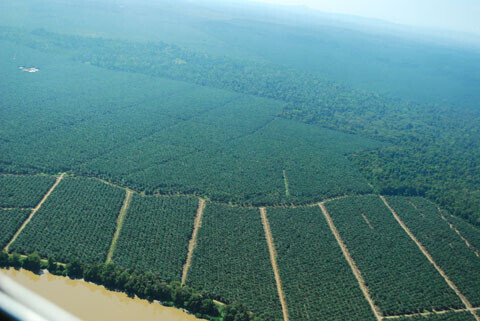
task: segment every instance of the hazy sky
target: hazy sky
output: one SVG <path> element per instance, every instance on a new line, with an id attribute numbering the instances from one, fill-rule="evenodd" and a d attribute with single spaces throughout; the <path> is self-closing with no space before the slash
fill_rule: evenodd
<path id="1" fill-rule="evenodd" d="M 324 12 L 339 13 L 373 18 L 377 18 L 400 24 L 472 33 L 480 36 L 480 0 L 361 0 L 255 0 L 250 1 L 290 5 L 304 5 Z"/>

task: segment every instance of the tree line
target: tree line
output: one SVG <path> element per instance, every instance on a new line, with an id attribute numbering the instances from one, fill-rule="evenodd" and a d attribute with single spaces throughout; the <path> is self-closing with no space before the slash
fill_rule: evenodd
<path id="1" fill-rule="evenodd" d="M 151 272 L 144 273 L 120 268 L 111 263 L 103 264 L 95 264 L 83 263 L 75 259 L 65 265 L 58 264 L 50 258 L 44 262 L 36 252 L 24 257 L 16 253 L 9 254 L 4 251 L 0 251 L 0 268 L 6 268 L 11 267 L 16 269 L 23 268 L 39 274 L 43 268 L 55 275 L 64 276 L 74 279 L 82 279 L 86 281 L 105 286 L 108 290 L 124 292 L 130 296 L 134 296 L 151 301 L 157 300 L 168 306 L 185 309 L 197 317 L 213 321 L 262 321 L 262 319 L 256 316 L 244 306 L 236 303 L 221 306 L 215 303 L 209 295 L 195 288 L 182 285 L 177 281 L 168 283 L 161 280 L 159 276 Z"/>

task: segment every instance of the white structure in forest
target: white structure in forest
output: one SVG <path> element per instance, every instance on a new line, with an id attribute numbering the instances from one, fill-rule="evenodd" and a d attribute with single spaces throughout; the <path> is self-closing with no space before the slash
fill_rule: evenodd
<path id="1" fill-rule="evenodd" d="M 32 73 L 37 72 L 40 70 L 34 67 L 27 68 L 22 66 L 20 67 L 19 68 L 19 69 L 25 72 L 29 72 Z"/>

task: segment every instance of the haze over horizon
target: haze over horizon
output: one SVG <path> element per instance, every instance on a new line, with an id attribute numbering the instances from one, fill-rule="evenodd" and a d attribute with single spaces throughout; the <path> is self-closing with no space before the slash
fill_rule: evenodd
<path id="1" fill-rule="evenodd" d="M 477 21 L 480 16 L 480 2 L 472 0 L 463 0 L 459 1 L 447 0 L 422 0 L 421 2 L 413 0 L 369 0 L 360 2 L 351 0 L 248 0 L 249 2 L 266 3 L 266 4 L 292 6 L 304 6 L 321 12 L 347 15 L 384 20 L 391 23 L 428 29 L 436 29 L 439 31 L 459 32 L 480 37 L 480 23 Z"/>

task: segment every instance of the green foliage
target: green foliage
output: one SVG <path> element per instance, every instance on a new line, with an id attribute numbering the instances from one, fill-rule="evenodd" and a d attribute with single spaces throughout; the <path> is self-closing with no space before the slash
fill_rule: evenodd
<path id="1" fill-rule="evenodd" d="M 453 308 L 459 309 L 464 307 L 461 301 L 401 227 L 379 197 L 375 196 L 365 196 L 361 197 L 351 197 L 326 203 L 327 208 L 333 220 L 353 259 L 356 263 L 368 287 L 373 300 L 385 315 L 398 315 Z"/>
<path id="2" fill-rule="evenodd" d="M 215 201 L 262 205 L 294 202 L 303 203 L 317 199 L 349 193 L 363 193 L 372 191 L 366 182 L 342 155 L 347 151 L 378 147 L 378 143 L 286 121 L 273 121 L 285 105 L 280 102 L 208 88 L 193 87 L 189 90 L 181 90 L 187 85 L 178 83 L 180 95 L 156 89 L 159 100 L 135 105 L 135 113 L 130 109 L 106 105 L 68 120 L 58 119 L 70 125 L 64 130 L 49 131 L 28 145 L 45 146 L 26 158 L 28 166 L 48 166 L 47 170 L 73 168 L 79 174 L 98 176 L 149 193 L 173 193 L 180 192 L 207 195 Z M 244 93 L 270 97 L 248 89 L 246 81 L 252 81 L 262 73 L 252 66 L 243 71 L 253 74 L 246 78 L 236 74 L 240 69 L 231 69 L 227 61 L 190 53 L 188 69 L 176 70 L 183 67 L 170 63 L 183 54 L 182 49 L 173 46 L 157 45 L 153 59 L 167 59 L 163 62 L 138 59 L 161 67 L 153 74 Z M 85 44 L 76 49 L 77 43 L 70 43 L 71 38 L 50 34 L 43 31 L 38 31 L 33 34 L 14 37 L 16 42 L 21 43 L 28 38 L 28 45 L 52 54 L 57 54 L 56 48 L 68 55 L 74 53 L 95 55 L 95 48 L 100 43 L 113 50 L 131 50 L 131 44 L 110 41 L 75 38 Z M 16 144 L 10 154 L 3 156 L 5 161 L 20 166 L 24 161 L 17 155 L 29 155 L 29 150 Z M 292 189 L 291 199 L 285 198 L 282 170 L 287 170 Z M 92 64 L 107 68 L 114 57 L 109 60 L 99 59 L 87 60 Z M 205 73 L 213 71 L 204 61 L 219 65 L 214 72 L 221 78 L 209 77 Z M 137 44 L 134 53 L 151 52 L 148 46 Z M 132 56 L 126 52 L 121 64 L 111 69 L 122 69 Z M 50 157 L 51 150 L 63 150 L 65 157 Z M 149 69 L 137 65 L 132 71 L 150 73 Z M 87 137 L 86 143 L 79 148 L 75 139 Z M 5 29 L 3 35 L 10 40 L 13 30 Z M 117 80 L 107 92 L 112 92 L 119 85 Z M 226 74 L 220 73 L 218 68 L 230 68 Z M 334 158 L 329 154 L 332 149 L 339 152 Z M 299 142 L 304 142 L 303 146 L 291 151 Z M 342 148 L 335 148 L 333 140 Z M 89 138 L 95 135 L 94 144 Z M 130 135 L 124 135 L 126 127 Z M 319 145 L 321 152 L 314 151 Z M 173 83 L 162 81 L 172 87 Z M 204 77 L 205 82 L 196 77 Z M 161 81 L 151 79 L 152 83 Z M 107 77 L 114 77 L 107 72 Z M 88 126 L 83 125 L 88 119 Z M 97 114 L 93 119 L 91 113 Z"/>
<path id="3" fill-rule="evenodd" d="M 225 315 L 224 317 L 224 321 L 246 321 L 253 320 L 253 319 L 250 313 L 246 307 L 242 305 L 229 305 L 231 306 L 227 306 L 224 310 Z"/>
<path id="4" fill-rule="evenodd" d="M 9 263 L 9 256 L 7 252 L 3 250 L 1 251 L 0 252 L 0 267 L 7 267 Z"/>
<path id="5" fill-rule="evenodd" d="M 38 253 L 34 253 L 30 254 L 24 259 L 22 267 L 35 273 L 37 273 L 40 271 L 41 267 L 41 259 Z"/>
<path id="6" fill-rule="evenodd" d="M 180 280 L 183 264 L 187 255 L 188 242 L 192 234 L 193 224 L 198 202 L 197 198 L 190 198 L 178 196 L 174 197 L 144 197 L 134 194 L 114 252 L 113 261 L 119 266 L 140 271 L 151 271 L 159 275 L 162 280 Z"/>
<path id="7" fill-rule="evenodd" d="M 15 252 L 9 256 L 8 261 L 8 266 L 15 267 L 13 268 L 17 269 L 21 267 L 23 262 L 22 261 L 21 256 L 17 253 Z"/>
<path id="8" fill-rule="evenodd" d="M 272 176 L 276 173 L 275 185 L 283 191 L 278 197 L 281 203 L 292 203 L 303 204 L 345 194 L 361 194 L 368 193 L 373 191 L 366 181 L 344 156 L 348 152 L 379 147 L 380 143 L 366 139 L 288 120 L 276 119 L 252 135 L 235 140 L 226 149 L 226 154 L 231 155 L 236 159 L 241 160 L 243 164 L 250 162 L 254 164 L 264 164 L 265 169 L 259 172 L 272 171 Z M 289 186 L 290 195 L 286 198 L 282 172 L 285 171 Z M 261 178 L 258 183 L 255 179 L 255 187 L 267 183 L 274 184 L 262 178 L 259 174 L 254 177 Z M 272 198 L 272 201 L 260 203 L 253 202 L 257 205 L 265 205 L 275 203 Z"/>
<path id="9" fill-rule="evenodd" d="M 365 180 L 342 155 L 350 150 L 360 150 L 380 146 L 377 142 L 331 131 L 288 120 L 273 120 L 272 115 L 265 114 L 260 117 L 254 100 L 249 100 L 240 113 L 238 104 L 229 104 L 218 111 L 211 111 L 206 119 L 197 121 L 187 121 L 159 132 L 139 144 L 131 145 L 108 154 L 96 160 L 84 170 L 87 175 L 101 168 L 99 175 L 128 186 L 151 193 L 173 194 L 179 191 L 209 196 L 213 200 L 226 203 L 244 203 L 257 205 L 286 203 L 290 202 L 304 203 L 329 197 L 351 193 L 361 194 L 373 191 Z M 237 118 L 249 118 L 253 113 L 257 115 L 256 120 L 245 120 L 242 124 L 244 132 L 239 129 L 229 130 L 235 123 L 230 120 L 227 112 L 237 113 Z M 286 198 L 282 172 L 286 169 L 291 185 L 292 192 L 290 198 Z M 128 158 L 121 162 L 117 161 L 124 155 Z M 266 109 L 271 102 L 265 102 Z M 197 151 L 193 150 L 195 144 Z"/>
<path id="10" fill-rule="evenodd" d="M 427 316 L 402 317 L 395 320 L 404 321 L 474 321 L 475 317 L 469 312 L 447 312 L 449 313 L 439 314 L 435 314 Z"/>
<path id="11" fill-rule="evenodd" d="M 55 178 L 51 176 L 24 176 L 0 175 L 0 190 L 2 191 L 0 195 L 0 207 L 7 208 L 33 208 L 39 203 L 43 196 L 53 184 L 55 182 Z"/>
<path id="12" fill-rule="evenodd" d="M 443 211 L 445 217 L 461 234 L 470 244 L 476 251 L 480 253 L 480 228 L 472 225 L 468 223 L 464 220 L 460 218 L 451 215 Z"/>
<path id="13" fill-rule="evenodd" d="M 151 194 L 183 193 L 201 195 L 220 202 L 259 205 L 306 203 L 340 195 L 378 192 L 390 195 L 421 195 L 436 201 L 443 207 L 475 224 L 480 222 L 480 200 L 478 187 L 480 147 L 479 113 L 467 108 L 421 104 L 354 90 L 312 74 L 264 62 L 250 62 L 201 54 L 163 43 L 147 43 L 56 34 L 41 29 L 31 33 L 0 27 L 2 69 L 10 80 L 0 86 L 2 117 L 0 121 L 0 173 L 56 173 L 63 171 L 98 177 Z M 279 251 L 279 262 L 293 319 L 326 319 L 354 315 L 360 320 L 373 318 L 318 209 L 272 210 L 272 226 Z M 209 205 L 190 276 L 192 284 L 199 284 L 226 301 L 241 301 L 269 318 L 278 317 L 280 313 L 259 216 L 256 211 Z M 79 257 L 85 262 L 104 262 L 124 193 L 96 181 L 66 179 L 50 197 L 12 247 L 24 253 L 37 252 L 65 262 Z M 163 279 L 178 279 L 182 258 L 185 253 L 190 209 L 181 216 L 157 216 L 157 206 L 162 214 L 175 212 L 167 209 L 169 202 L 139 205 L 133 220 L 127 220 L 124 232 L 132 234 L 134 229 L 145 228 L 145 234 L 121 238 L 114 260 L 142 271 L 156 270 Z M 419 298 L 427 272 L 424 259 L 418 258 L 419 274 L 415 276 L 409 266 L 394 264 L 402 254 L 387 252 L 388 262 L 373 272 L 367 265 L 370 255 L 355 254 L 380 305 L 389 313 L 405 309 L 411 312 L 443 305 L 431 297 L 448 297 L 444 303 L 455 305 L 447 292 L 438 292 L 438 277 L 433 277 L 429 295 Z M 479 303 L 477 276 L 464 271 L 479 271 L 471 252 L 445 223 L 431 217 L 426 222 L 410 221 L 435 258 L 472 302 Z M 117 276 L 128 291 L 136 291 L 145 297 L 153 297 L 151 293 L 165 293 L 164 287 L 150 287 L 151 274 L 118 275 L 113 265 L 89 267 L 87 276 L 117 287 Z M 2 176 L 0 182 L 9 193 L 0 197 L 0 203 L 33 207 L 49 186 L 35 183 L 19 188 Z M 417 258 L 403 235 L 399 244 L 392 244 L 386 229 L 379 237 L 348 230 L 350 222 L 344 221 L 345 231 L 358 254 L 367 249 L 355 243 L 358 238 L 370 245 L 369 250 L 381 251 L 387 244 L 398 253 L 405 247 L 409 256 Z M 389 304 L 399 283 L 398 274 L 385 279 L 394 281 L 390 287 L 375 282 L 387 267 L 392 271 L 409 273 L 408 291 L 398 291 L 402 307 Z M 173 286 L 176 292 L 170 299 L 194 309 L 211 304 L 181 287 Z M 22 73 L 10 61 L 18 54 L 18 61 L 36 61 L 44 72 L 33 75 Z M 21 220 L 0 226 L 6 230 L 4 243 Z M 176 233 L 167 233 L 161 223 L 173 224 Z M 474 230 L 458 225 L 477 243 Z M 230 317 L 240 319 L 247 317 L 243 308 Z M 163 266 L 172 249 L 177 250 L 170 259 L 177 263 Z M 63 269 L 51 262 L 52 268 L 63 274 Z M 289 182 L 289 196 L 285 191 L 284 180 Z M 137 262 L 126 256 L 136 252 Z M 303 213 L 294 218 L 290 211 Z M 131 237 L 140 243 L 128 244 Z M 177 58 L 188 62 L 179 65 Z M 140 220 L 151 213 L 148 220 Z"/>
<path id="14" fill-rule="evenodd" d="M 104 262 L 115 230 L 117 217 L 125 195 L 124 191 L 95 180 L 80 178 L 64 178 L 12 245 L 12 249 L 24 253 L 38 252 L 42 257 L 51 257 L 58 261 L 67 262 L 75 258 L 88 262 Z"/>
<path id="15" fill-rule="evenodd" d="M 193 83 L 198 85 L 218 88 L 278 100 L 287 105 L 280 114 L 284 118 L 293 119 L 337 130 L 391 142 L 396 145 L 378 151 L 358 152 L 350 158 L 360 167 L 361 171 L 380 193 L 393 195 L 423 195 L 435 201 L 456 215 L 469 219 L 471 223 L 480 224 L 480 210 L 478 182 L 473 178 L 479 176 L 477 161 L 480 151 L 479 112 L 471 108 L 455 106 L 441 106 L 425 103 L 417 103 L 351 89 L 338 83 L 328 81 L 317 75 L 266 62 L 237 60 L 232 58 L 211 56 L 163 43 L 143 43 L 97 38 L 62 35 L 41 30 L 28 33 L 13 28 L 1 28 L 0 38 L 53 55 L 62 54 L 79 62 L 111 70 L 139 73 Z M 28 152 L 28 148 L 17 147 L 4 157 L 2 170 L 25 170 L 25 166 L 19 167 L 21 156 Z M 45 166 L 45 162 L 53 162 L 51 157 L 28 158 L 36 166 Z M 206 189 L 202 187 L 181 185 L 181 189 L 205 194 Z M 143 177 L 158 177 L 160 171 L 153 169 L 143 173 Z M 36 143 L 47 140 L 52 141 L 66 137 L 63 133 L 53 139 L 42 137 Z M 279 197 L 267 190 L 268 204 Z M 97 154 L 106 147 L 99 145 L 87 155 Z M 232 195 L 219 195 L 222 201 L 232 199 Z M 186 64 L 176 64 L 177 59 L 185 60 Z M 134 181 L 144 183 L 137 176 Z M 97 138 L 107 136 L 96 134 Z M 63 164 L 60 168 L 70 168 Z M 152 183 L 147 184 L 150 191 Z M 200 177 L 195 174 L 192 179 Z M 50 170 L 57 167 L 46 167 Z"/>
<path id="16" fill-rule="evenodd" d="M 466 125 L 454 125 L 450 124 L 438 125 L 438 128 L 447 127 L 435 133 L 437 142 L 424 142 L 414 141 L 402 146 L 393 146 L 375 151 L 361 152 L 354 154 L 349 158 L 358 165 L 365 177 L 374 184 L 379 193 L 390 195 L 425 196 L 456 215 L 478 226 L 480 222 L 480 191 L 477 178 L 480 174 L 480 169 L 477 165 L 480 157 L 478 120 L 473 117 L 475 124 L 472 124 L 469 119 L 462 120 Z M 430 133 L 426 132 L 421 139 L 425 140 Z M 448 130 L 450 126 L 455 126 L 455 131 Z"/>
<path id="17" fill-rule="evenodd" d="M 55 275 L 64 275 L 65 273 L 65 267 L 56 263 L 50 256 L 47 261 L 47 268 L 49 272 Z"/>
<path id="18" fill-rule="evenodd" d="M 75 279 L 83 279 L 88 282 L 93 282 L 104 286 L 111 290 L 127 292 L 130 295 L 135 295 L 139 297 L 150 301 L 157 300 L 165 304 L 173 302 L 176 307 L 186 309 L 202 318 L 219 321 L 226 320 L 220 314 L 220 309 L 227 311 L 229 316 L 234 318 L 231 320 L 259 321 L 263 321 L 252 313 L 247 311 L 243 306 L 240 308 L 227 305 L 221 308 L 214 303 L 211 297 L 187 286 L 183 286 L 176 282 L 167 283 L 161 280 L 160 275 L 149 272 L 140 273 L 122 269 L 116 266 L 112 263 L 102 264 L 93 264 L 83 263 L 74 258 L 66 267 L 66 276 Z M 0 267 L 30 268 L 35 266 L 32 263 L 39 267 L 40 257 L 36 254 L 32 254 L 22 261 L 19 255 L 15 253 L 9 255 L 4 251 L 0 251 Z M 48 267 L 55 267 L 53 271 L 49 269 L 49 273 L 58 274 L 60 265 L 56 266 L 56 264 L 53 260 L 49 259 Z M 249 318 L 244 318 L 245 314 Z"/>
<path id="19" fill-rule="evenodd" d="M 258 209 L 237 208 L 213 203 L 207 203 L 203 218 L 202 226 L 198 235 L 197 246 L 194 252 L 192 263 L 188 276 L 187 283 L 192 286 L 201 288 L 223 302 L 243 304 L 266 320 L 274 320 L 281 317 L 281 309 L 278 296 L 260 215 Z"/>
<path id="20" fill-rule="evenodd" d="M 1 248 L 5 247 L 15 234 L 29 215 L 31 211 L 30 210 L 10 209 L 8 210 L 0 209 L 0 246 Z"/>
<path id="21" fill-rule="evenodd" d="M 480 261 L 471 248 L 468 248 L 464 241 L 458 236 L 440 216 L 437 207 L 429 201 L 419 197 L 406 197 L 386 197 L 390 204 L 396 211 L 406 225 L 431 255 L 435 261 L 443 270 L 450 279 L 467 298 L 473 306 L 480 306 L 480 274 L 474 271 L 480 271 Z"/>
<path id="22" fill-rule="evenodd" d="M 71 278 L 76 279 L 82 278 L 84 272 L 83 271 L 83 265 L 78 259 L 74 259 L 69 263 L 68 263 L 66 267 L 67 275 L 68 276 Z"/>
<path id="23" fill-rule="evenodd" d="M 324 218 L 319 206 L 288 209 L 284 208 L 266 208 L 278 256 L 277 260 L 291 321 L 309 320 L 351 320 L 352 316 L 357 320 L 376 320 L 358 285 L 356 280 Z"/>
<path id="24" fill-rule="evenodd" d="M 361 194 L 373 191 L 366 181 L 344 156 L 347 153 L 382 146 L 378 142 L 288 120 L 276 118 L 285 106 L 282 102 L 232 92 L 130 73 L 121 77 L 115 72 L 69 62 L 65 72 L 87 78 L 75 86 L 69 82 L 58 87 L 58 97 L 50 97 L 48 89 L 61 75 L 52 72 L 34 74 L 43 78 L 40 85 L 21 79 L 15 79 L 24 92 L 34 91 L 39 102 L 26 97 L 24 105 L 31 108 L 21 108 L 15 104 L 13 89 L 5 88 L 5 95 L 12 105 L 3 122 L 5 135 L 9 140 L 3 144 L 7 152 L 0 154 L 0 171 L 23 172 L 47 172 L 70 171 L 83 176 L 95 176 L 149 194 L 159 193 L 166 194 L 184 193 L 205 196 L 218 202 L 263 205 L 270 204 L 303 203 L 348 193 Z M 282 174 L 285 169 L 291 185 L 291 198 L 286 197 Z M 16 69 L 11 77 L 20 77 Z M 6 48 L 11 52 L 16 52 L 18 48 Z M 43 92 L 36 86 L 43 86 Z"/>

